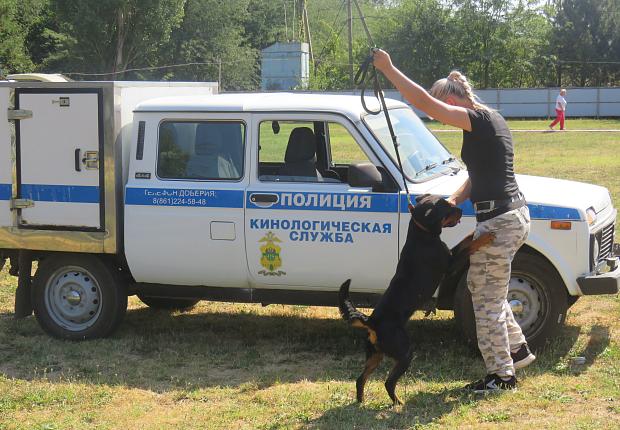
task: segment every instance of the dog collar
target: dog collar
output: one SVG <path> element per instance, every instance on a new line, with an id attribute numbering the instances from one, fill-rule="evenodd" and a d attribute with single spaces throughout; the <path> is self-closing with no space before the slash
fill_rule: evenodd
<path id="1" fill-rule="evenodd" d="M 428 233 L 430 233 L 430 230 L 421 224 L 414 218 L 413 219 L 414 223 L 422 230 Z"/>

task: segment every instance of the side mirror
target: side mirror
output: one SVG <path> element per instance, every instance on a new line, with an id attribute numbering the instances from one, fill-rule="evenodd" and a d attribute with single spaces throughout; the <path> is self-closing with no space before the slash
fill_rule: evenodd
<path id="1" fill-rule="evenodd" d="M 348 182 L 350 186 L 355 187 L 371 188 L 375 192 L 384 192 L 391 188 L 384 180 L 384 176 L 377 167 L 370 163 L 362 163 L 358 164 L 353 164 L 348 167 Z"/>

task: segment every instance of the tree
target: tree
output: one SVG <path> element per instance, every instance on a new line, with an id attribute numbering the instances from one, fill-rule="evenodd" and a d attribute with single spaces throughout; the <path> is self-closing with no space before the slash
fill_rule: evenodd
<path id="1" fill-rule="evenodd" d="M 115 78 L 123 77 L 123 71 L 130 66 L 145 66 L 157 63 L 157 55 L 160 48 L 169 40 L 171 32 L 181 23 L 185 0 L 52 0 L 52 6 L 59 23 L 60 31 L 68 36 L 67 43 L 67 56 L 64 60 L 66 67 L 73 67 L 89 72 L 113 72 Z"/>
<path id="2" fill-rule="evenodd" d="M 405 0 L 400 7 L 393 9 L 388 20 L 381 35 L 382 45 L 390 52 L 394 62 L 407 74 L 411 76 L 423 86 L 430 87 L 435 80 L 448 74 L 450 69 L 458 67 L 455 46 L 457 42 L 453 30 L 454 24 L 449 10 L 435 0 Z"/>
<path id="3" fill-rule="evenodd" d="M 0 0 L 0 68 L 2 73 L 26 72 L 31 70 L 33 66 L 32 62 L 29 57 L 25 45 L 25 31 L 23 23 L 19 23 L 20 10 L 18 0 Z"/>
<path id="4" fill-rule="evenodd" d="M 168 57 L 174 63 L 209 63 L 171 70 L 165 79 L 209 81 L 218 81 L 222 77 L 222 89 L 232 90 L 255 89 L 259 83 L 257 63 L 258 50 L 252 47 L 244 35 L 246 21 L 252 19 L 249 7 L 249 0 L 239 0 L 228 2 L 217 0 L 187 0 L 182 24 L 173 34 L 171 43 L 168 48 Z"/>
<path id="5" fill-rule="evenodd" d="M 530 0 L 526 2 L 519 2 L 507 15 L 508 30 L 510 35 L 504 46 L 506 51 L 497 60 L 496 64 L 494 85 L 500 87 L 536 87 L 553 85 L 554 80 L 553 59 L 550 53 L 550 38 L 552 29 L 551 24 L 543 9 L 537 5 L 536 0 Z"/>
<path id="6" fill-rule="evenodd" d="M 618 25 L 620 21 L 618 4 L 617 0 L 556 0 L 556 8 L 557 12 L 553 18 L 553 31 L 552 40 L 553 52 L 557 58 L 557 85 L 577 85 L 582 86 L 612 84 L 618 80 L 613 78 L 618 76 L 618 65 L 610 63 L 618 61 L 619 55 L 618 40 Z"/>
<path id="7" fill-rule="evenodd" d="M 467 72 L 475 81 L 479 82 L 481 88 L 486 88 L 495 84 L 496 78 L 492 75 L 497 61 L 507 54 L 506 48 L 507 42 L 512 35 L 508 21 L 511 4 L 511 0 L 454 0 L 453 5 L 456 9 L 454 25 L 454 30 L 459 36 L 457 43 L 457 51 L 460 55 L 461 63 L 467 65 Z"/>

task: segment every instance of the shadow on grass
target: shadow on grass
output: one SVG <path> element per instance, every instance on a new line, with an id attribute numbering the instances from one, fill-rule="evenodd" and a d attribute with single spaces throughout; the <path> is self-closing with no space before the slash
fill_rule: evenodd
<path id="1" fill-rule="evenodd" d="M 353 384 L 364 363 L 364 334 L 335 318 L 311 318 L 300 315 L 259 315 L 250 311 L 171 314 L 140 308 L 128 312 L 124 322 L 113 337 L 85 342 L 72 342 L 53 339 L 42 332 L 34 318 L 16 321 L 11 314 L 0 314 L 0 372 L 8 377 L 27 380 L 68 381 L 108 385 L 122 385 L 160 392 L 218 387 L 237 389 L 248 384 L 262 388 L 278 383 L 293 383 L 304 380 L 315 381 L 342 381 Z M 482 360 L 474 349 L 464 344 L 454 321 L 449 319 L 427 320 L 417 319 L 409 323 L 409 330 L 416 347 L 416 356 L 406 377 L 426 382 L 466 381 L 480 377 L 484 371 Z M 558 343 L 541 354 L 533 370 L 538 373 L 549 372 L 567 354 L 577 339 L 579 328 L 567 326 Z M 433 402 L 438 394 L 418 393 L 410 404 Z M 392 362 L 388 358 L 372 379 L 383 379 Z M 600 341 L 586 353 L 592 359 L 605 348 Z M 603 327 L 598 327 L 595 332 L 604 339 Z"/>
<path id="2" fill-rule="evenodd" d="M 431 423 L 459 408 L 473 406 L 478 403 L 495 398 L 498 395 L 488 396 L 475 395 L 466 392 L 461 388 L 445 389 L 436 392 L 420 391 L 409 398 L 403 406 L 393 407 L 386 405 L 376 408 L 354 403 L 330 409 L 320 416 L 303 427 L 305 429 L 342 428 L 342 422 L 353 428 L 371 428 L 375 429 L 414 428 L 419 425 L 423 425 Z"/>

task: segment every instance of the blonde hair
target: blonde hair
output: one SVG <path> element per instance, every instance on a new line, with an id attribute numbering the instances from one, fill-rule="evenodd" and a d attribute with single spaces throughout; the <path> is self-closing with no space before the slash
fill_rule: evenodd
<path id="1" fill-rule="evenodd" d="M 433 85 L 430 91 L 431 96 L 440 100 L 445 100 L 448 96 L 453 95 L 470 101 L 476 110 L 480 110 L 491 111 L 492 109 L 485 105 L 479 102 L 479 98 L 473 93 L 472 87 L 465 76 L 458 71 L 454 70 L 450 72 L 447 78 L 437 80 Z"/>

